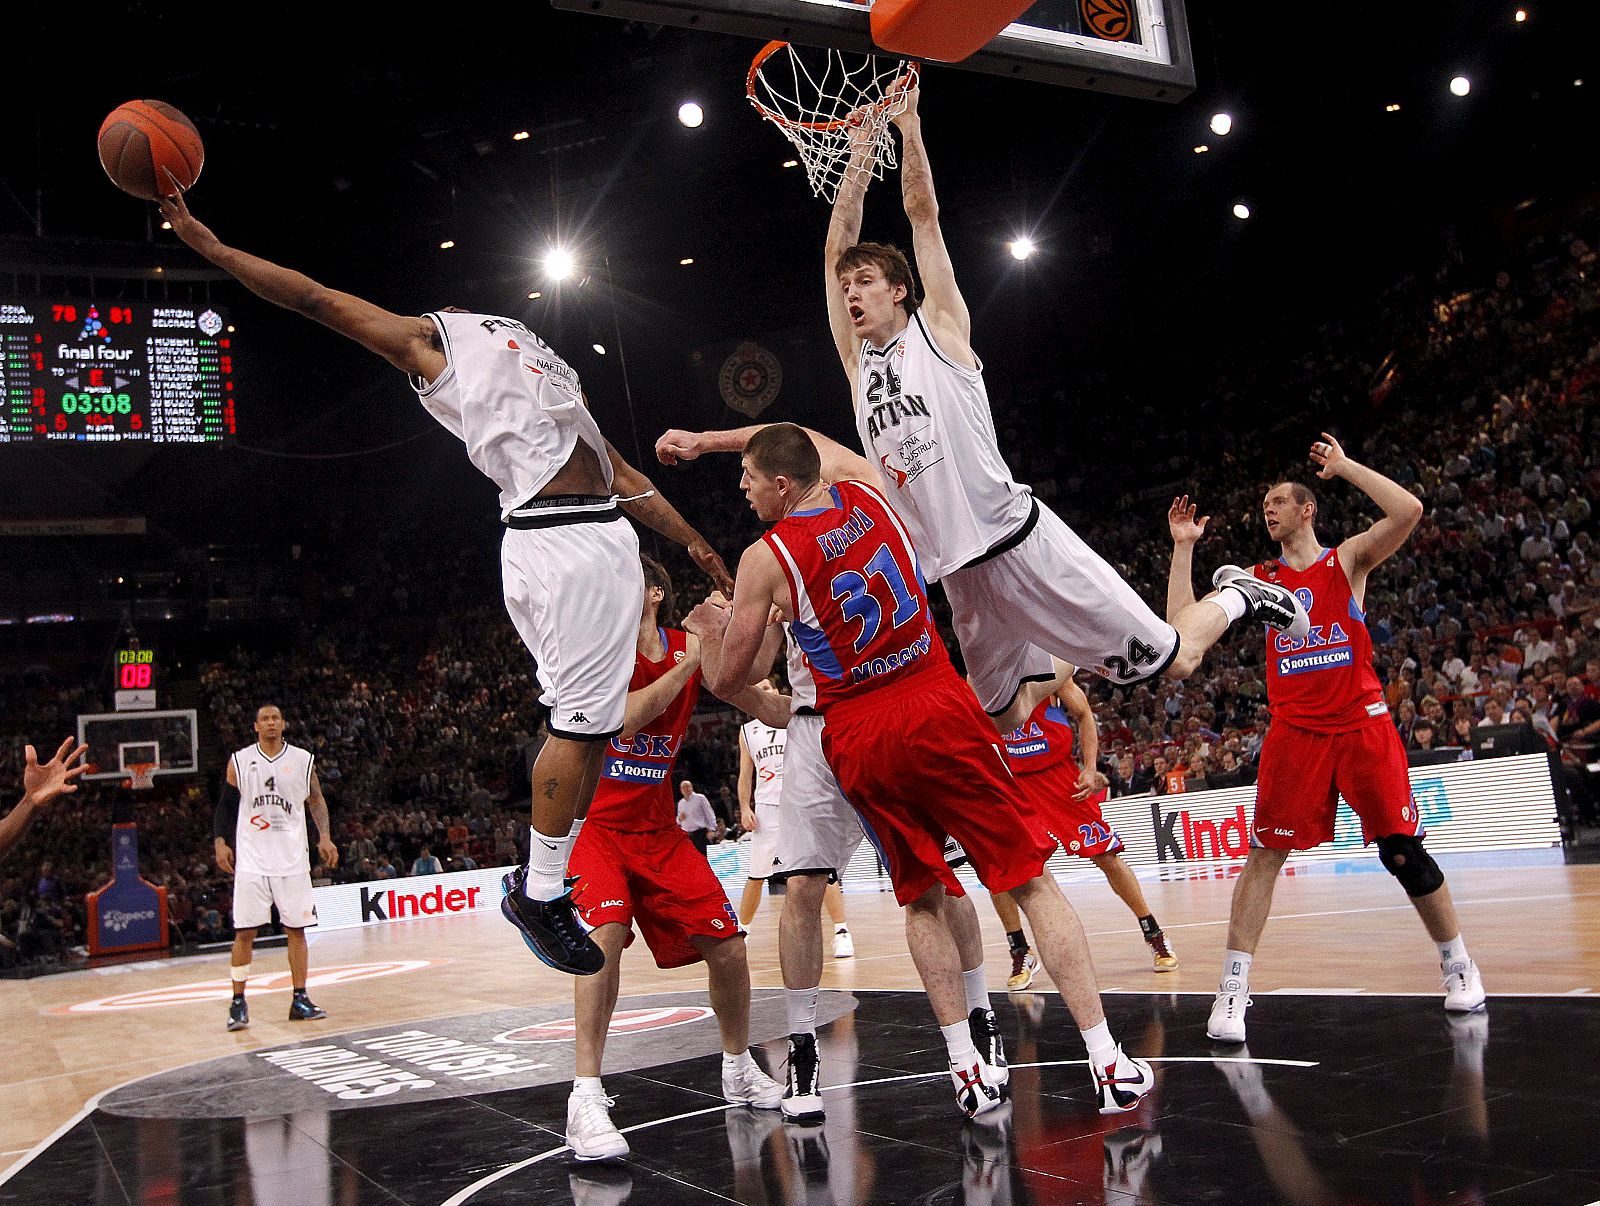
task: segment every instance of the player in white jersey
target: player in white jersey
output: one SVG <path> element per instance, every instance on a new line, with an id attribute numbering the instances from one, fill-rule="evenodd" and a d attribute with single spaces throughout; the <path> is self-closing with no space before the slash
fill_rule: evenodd
<path id="1" fill-rule="evenodd" d="M 827 306 L 836 346 L 851 382 L 857 430 L 878 486 L 907 527 L 927 581 L 942 580 L 973 687 L 1002 732 L 1027 719 L 1017 702 L 1021 684 L 1053 677 L 1053 657 L 1093 670 L 1124 688 L 1158 675 L 1185 678 L 1231 623 L 1246 616 L 1303 635 L 1308 622 L 1303 608 L 1286 589 L 1264 590 L 1244 569 L 1229 568 L 1222 589 L 1163 621 L 1106 562 L 1012 475 L 998 448 L 980 362 L 970 346 L 970 318 L 945 247 L 913 89 L 895 122 L 901 131 L 903 199 L 926 296 L 919 300 L 905 254 L 888 245 L 858 242 L 869 171 L 848 171 L 835 201 L 825 251 Z M 666 464 L 707 451 L 740 451 L 757 428 L 720 433 L 667 432 L 656 446 Z M 833 481 L 848 450 L 814 436 L 823 457 L 823 478 Z"/>
<path id="2" fill-rule="evenodd" d="M 233 909 L 232 998 L 227 1026 L 231 1032 L 249 1026 L 245 994 L 256 931 L 269 923 L 275 906 L 286 933 L 293 992 L 289 1021 L 314 1020 L 327 1016 L 307 996 L 308 952 L 304 929 L 317 921 L 310 871 L 307 816 L 316 824 L 319 856 L 329 868 L 337 864 L 338 852 L 332 840 L 327 807 L 310 752 L 283 740 L 285 721 L 277 705 L 264 705 L 257 710 L 254 726 L 258 741 L 230 756 L 214 823 L 215 859 L 221 871 L 234 875 Z"/>
<path id="3" fill-rule="evenodd" d="M 592 975 L 604 966 L 604 955 L 578 924 L 564 875 L 575 824 L 593 798 L 606 741 L 621 731 L 644 591 L 636 534 L 621 518 L 624 512 L 685 547 L 720 588 L 732 590 L 726 567 L 709 545 L 602 436 L 590 414 L 577 373 L 525 326 L 515 319 L 448 309 L 422 317 L 402 316 L 226 245 L 191 215 L 180 193 L 161 201 L 162 212 L 182 241 L 265 299 L 311 318 L 367 347 L 407 374 L 427 411 L 465 444 L 470 461 L 500 488 L 500 515 L 507 528 L 502 547 L 503 594 L 512 620 L 535 661 L 550 732 L 532 771 L 532 837 L 528 864 L 506 876 L 502 909 L 540 960 L 567 972 Z"/>

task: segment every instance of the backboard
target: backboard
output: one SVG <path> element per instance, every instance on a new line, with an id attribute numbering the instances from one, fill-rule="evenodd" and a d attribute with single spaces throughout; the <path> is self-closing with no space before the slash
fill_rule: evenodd
<path id="1" fill-rule="evenodd" d="M 84 775 L 84 779 L 105 780 L 128 778 L 130 766 L 135 763 L 154 764 L 154 775 L 193 774 L 199 770 L 196 711 L 186 710 L 84 714 L 78 717 L 79 742 L 89 745 L 86 760 L 94 769 Z"/>
<path id="2" fill-rule="evenodd" d="M 1193 92 L 1195 79 L 1183 0 L 1039 0 L 986 47 L 960 63 L 939 65 L 1089 90 L 1175 102 Z M 868 53 L 875 52 L 870 29 L 870 4 L 845 0 L 551 0 L 557 9 Z"/>

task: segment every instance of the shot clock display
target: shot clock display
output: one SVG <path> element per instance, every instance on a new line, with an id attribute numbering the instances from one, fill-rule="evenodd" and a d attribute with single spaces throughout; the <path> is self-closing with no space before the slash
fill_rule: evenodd
<path id="1" fill-rule="evenodd" d="M 115 656 L 115 689 L 121 691 L 152 690 L 156 687 L 154 654 L 152 650 L 138 647 L 117 649 Z"/>
<path id="2" fill-rule="evenodd" d="M 225 314 L 215 307 L 136 301 L 0 301 L 0 442 L 80 442 L 222 443 L 233 439 L 235 428 L 232 340 Z"/>

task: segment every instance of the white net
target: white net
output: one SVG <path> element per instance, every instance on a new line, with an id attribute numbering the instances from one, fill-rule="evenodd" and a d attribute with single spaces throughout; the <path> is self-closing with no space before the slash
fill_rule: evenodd
<path id="1" fill-rule="evenodd" d="M 877 178 L 897 163 L 889 121 L 905 108 L 907 92 L 917 84 L 919 64 L 915 62 L 773 42 L 757 56 L 747 81 L 748 97 L 761 115 L 778 127 L 795 148 L 815 194 L 832 203 L 846 177 L 858 174 Z"/>

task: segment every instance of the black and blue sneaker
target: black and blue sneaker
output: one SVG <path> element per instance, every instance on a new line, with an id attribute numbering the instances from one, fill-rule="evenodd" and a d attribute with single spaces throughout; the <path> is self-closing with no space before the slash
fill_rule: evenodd
<path id="1" fill-rule="evenodd" d="M 245 1029 L 249 1026 L 249 1016 L 245 998 L 241 995 L 235 995 L 231 1000 L 227 1024 L 227 1031 L 234 1032 Z"/>
<path id="2" fill-rule="evenodd" d="M 517 867 L 503 877 L 501 912 L 518 930 L 529 949 L 542 961 L 553 968 L 574 975 L 591 975 L 603 970 L 605 955 L 580 924 L 572 896 L 575 879 L 565 880 L 566 892 L 548 901 L 533 900 L 525 892 L 526 867 Z"/>
<path id="3" fill-rule="evenodd" d="M 327 1015 L 324 1010 L 314 1004 L 303 989 L 294 990 L 288 1021 L 303 1021 L 324 1019 Z"/>

